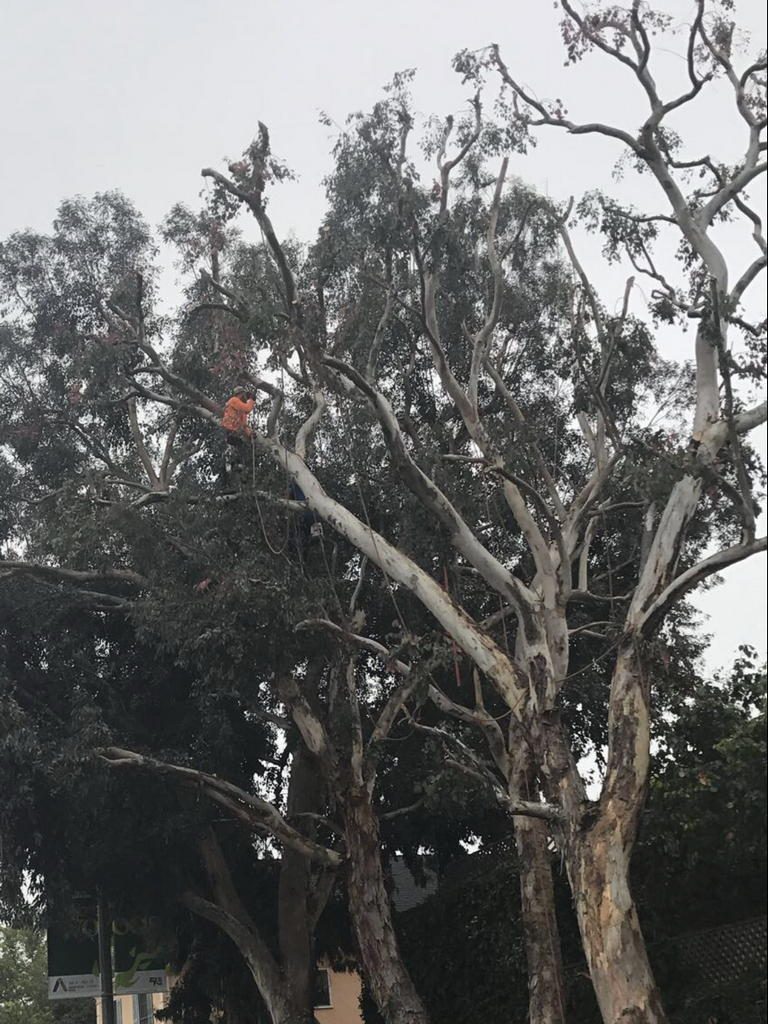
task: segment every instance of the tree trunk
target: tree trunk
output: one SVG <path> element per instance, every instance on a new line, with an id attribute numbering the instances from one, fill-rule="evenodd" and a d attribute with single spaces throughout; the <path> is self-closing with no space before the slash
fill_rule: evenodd
<path id="1" fill-rule="evenodd" d="M 583 946 L 604 1024 L 666 1024 L 667 1019 L 648 959 L 635 905 L 629 887 L 629 855 L 618 828 L 600 823 L 580 846 L 572 875 L 572 883 Z"/>
<path id="2" fill-rule="evenodd" d="M 574 836 L 567 853 L 570 878 L 584 949 L 604 1024 L 666 1024 L 667 1019 L 648 959 L 629 880 L 630 860 L 646 795 L 650 753 L 649 687 L 643 669 L 637 641 L 629 633 L 618 653 L 611 686 L 608 765 L 598 817 L 592 827 Z"/>
<path id="3" fill-rule="evenodd" d="M 688 475 L 676 483 L 665 506 L 625 620 L 625 630 L 613 673 L 609 705 L 607 770 L 596 822 L 586 830 L 571 813 L 571 826 L 577 829 L 566 845 L 568 868 L 584 949 L 604 1024 L 666 1024 L 667 1019 L 648 959 L 629 883 L 629 864 L 647 791 L 650 762 L 650 694 L 641 651 L 646 612 L 675 572 L 687 528 L 698 503 L 702 481 Z M 710 415 L 700 393 L 698 407 L 707 421 Z"/>
<path id="4" fill-rule="evenodd" d="M 348 888 L 350 913 L 367 982 L 379 1010 L 387 1024 L 429 1024 L 427 1015 L 401 957 L 394 930 L 389 898 L 385 885 L 381 859 L 378 823 L 365 787 L 354 786 L 344 796 L 345 834 L 348 858 Z"/>
<path id="5" fill-rule="evenodd" d="M 182 903 L 190 910 L 219 927 L 233 942 L 242 956 L 257 986 L 267 1009 L 271 1024 L 317 1024 L 312 1012 L 294 1004 L 282 973 L 275 964 L 265 944 L 248 920 L 242 920 L 233 913 L 192 893 L 186 893 L 182 898 Z"/>
<path id="6" fill-rule="evenodd" d="M 293 1002 L 310 1012 L 312 1007 L 312 981 L 314 969 L 313 937 L 308 905 L 311 878 L 310 863 L 304 855 L 285 846 L 282 852 L 278 894 L 278 918 L 281 961 Z M 286 813 L 290 816 L 321 810 L 319 803 L 322 792 L 322 778 L 313 760 L 303 744 L 299 744 L 292 758 Z"/>
<path id="7" fill-rule="evenodd" d="M 565 1024 L 565 992 L 563 980 L 560 940 L 555 911 L 554 889 L 548 842 L 548 825 L 542 820 L 517 816 L 514 821 L 520 876 L 522 921 L 528 970 L 529 1017 L 530 1024 Z"/>
<path id="8" fill-rule="evenodd" d="M 188 908 L 215 924 L 230 937 L 243 957 L 264 1001 L 273 1024 L 317 1024 L 311 1009 L 296 1002 L 284 975 L 243 904 L 236 890 L 223 853 L 212 830 L 198 844 L 215 901 L 208 900 L 191 893 L 186 894 L 183 901 Z"/>
<path id="9" fill-rule="evenodd" d="M 528 1019 L 531 1024 L 565 1024 L 565 992 L 562 970 L 562 955 L 555 909 L 555 899 L 549 843 L 549 825 L 542 820 L 517 815 L 514 819 L 514 830 L 519 867 L 521 900 L 521 919 L 526 952 L 529 1000 Z M 511 723 L 509 736 L 512 755 L 509 764 L 509 787 L 511 796 L 529 799 L 538 791 L 538 777 L 531 743 L 535 732 Z M 523 648 L 522 640 L 518 638 L 518 652 Z"/>

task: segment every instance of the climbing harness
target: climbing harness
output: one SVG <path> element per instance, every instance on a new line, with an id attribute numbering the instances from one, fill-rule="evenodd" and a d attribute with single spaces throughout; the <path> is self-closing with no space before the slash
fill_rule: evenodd
<path id="1" fill-rule="evenodd" d="M 313 539 L 323 539 L 323 526 L 321 522 L 315 520 L 310 528 L 310 537 Z"/>

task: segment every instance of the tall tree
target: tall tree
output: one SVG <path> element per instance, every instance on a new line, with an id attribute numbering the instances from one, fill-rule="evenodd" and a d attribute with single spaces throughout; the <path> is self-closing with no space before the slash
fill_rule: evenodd
<path id="1" fill-rule="evenodd" d="M 649 758 L 649 682 L 643 648 L 675 601 L 714 572 L 765 547 L 765 538 L 756 539 L 755 508 L 741 437 L 766 419 L 766 403 L 740 411 L 734 391 L 735 381 L 760 378 L 765 361 L 765 323 L 755 324 L 739 314 L 745 293 L 766 268 L 766 249 L 759 215 L 748 203 L 746 190 L 765 170 L 765 54 L 736 67 L 735 24 L 728 16 L 733 5 L 696 1 L 685 36 L 687 79 L 681 90 L 664 100 L 653 74 L 654 34 L 674 31 L 672 17 L 636 1 L 627 9 L 594 4 L 585 14 L 564 0 L 562 30 L 570 62 L 597 50 L 626 69 L 648 99 L 648 114 L 638 131 L 608 124 L 572 122 L 560 103 L 541 102 L 517 82 L 495 46 L 482 63 L 499 74 L 516 130 L 525 133 L 538 126 L 556 127 L 575 134 L 608 136 L 622 145 L 639 170 L 647 170 L 660 186 L 664 204 L 660 209 L 638 213 L 599 195 L 584 207 L 597 206 L 609 256 L 627 255 L 637 272 L 650 276 L 657 286 L 654 296 L 663 314 L 679 322 L 684 316 L 698 321 L 695 346 L 696 382 L 691 399 L 690 460 L 662 502 L 649 503 L 645 522 L 649 543 L 628 606 L 618 650 L 609 709 L 609 752 L 605 782 L 598 813 L 584 830 L 582 814 L 573 814 L 564 844 L 590 968 L 604 1018 L 611 1022 L 629 1014 L 645 1022 L 665 1019 L 648 964 L 628 884 L 629 862 L 647 786 Z M 706 97 L 707 85 L 722 75 L 733 89 L 734 115 L 742 125 L 746 141 L 745 155 L 732 167 L 711 156 L 690 157 L 669 123 L 670 115 Z M 612 423 L 611 403 L 606 394 L 617 337 L 602 311 L 592 280 L 578 261 L 564 225 L 562 231 L 594 328 L 600 355 L 590 383 L 597 430 L 584 429 L 601 472 L 614 476 L 622 445 Z M 737 540 L 701 561 L 686 565 L 686 541 L 707 480 L 735 506 L 740 522 Z M 713 232 L 717 221 L 743 215 L 759 253 L 733 272 Z M 679 289 L 653 259 L 653 244 L 666 225 L 678 232 L 687 282 Z M 727 333 L 731 324 L 744 334 L 747 349 L 740 365 L 728 348 Z M 477 62 L 466 54 L 458 62 L 469 77 L 476 77 Z M 570 788 L 571 770 L 558 781 Z"/>
<path id="2" fill-rule="evenodd" d="M 664 103 L 651 76 L 650 29 L 670 29 L 664 18 L 640 5 L 581 16 L 565 3 L 567 41 L 574 56 L 598 47 L 633 72 L 650 100 L 651 113 L 639 132 L 570 122 L 560 106 L 541 103 L 518 86 L 497 51 L 459 57 L 458 69 L 471 79 L 493 69 L 513 96 L 502 124 L 485 119 L 479 93 L 467 118 L 434 123 L 424 138 L 424 152 L 437 163 L 438 181 L 425 188 L 410 153 L 413 119 L 402 74 L 370 115 L 353 118 L 337 145 L 327 219 L 309 252 L 281 243 L 267 210 L 268 188 L 287 171 L 273 156 L 266 128 L 226 175 L 211 168 L 215 254 L 174 326 L 152 313 L 152 277 L 141 264 L 149 242 L 133 229 L 111 254 L 82 207 L 65 208 L 58 241 L 16 237 L 4 246 L 2 274 L 9 293 L 7 388 L 15 397 L 6 425 L 23 466 L 6 464 L 9 535 L 27 548 L 4 562 L 5 579 L 57 580 L 97 614 L 165 612 L 159 550 L 178 549 L 177 497 L 218 510 L 255 500 L 265 548 L 278 564 L 283 551 L 260 504 L 319 517 L 338 543 L 319 545 L 316 567 L 330 585 L 301 608 L 307 591 L 297 575 L 288 617 L 309 640 L 266 658 L 262 678 L 321 770 L 331 814 L 344 837 L 349 902 L 362 962 L 374 996 L 388 1022 L 413 1024 L 426 1018 L 397 948 L 379 855 L 376 783 L 382 748 L 396 725 L 446 745 L 445 766 L 485 785 L 514 822 L 520 860 L 532 1020 L 557 1022 L 564 1015 L 548 844 L 553 837 L 566 861 L 588 961 L 604 1020 L 664 1021 L 629 883 L 629 864 L 649 775 L 651 674 L 680 600 L 709 576 L 767 546 L 755 533 L 754 461 L 741 438 L 766 419 L 766 404 L 743 408 L 733 385 L 762 368 L 766 333 L 738 311 L 745 291 L 766 265 L 761 225 L 743 192 L 763 169 L 764 61 L 734 71 L 727 28 L 715 3 L 717 34 L 705 27 L 701 0 L 687 41 L 689 81 L 680 96 Z M 569 225 L 572 211 L 507 183 L 509 152 L 524 149 L 537 123 L 616 137 L 660 183 L 670 208 L 637 214 L 600 201 L 609 256 L 618 245 L 661 285 L 656 314 L 697 318 L 696 380 L 661 361 L 648 326 L 631 312 L 632 282 L 616 315 L 612 296 L 601 298 L 578 257 Z M 676 177 L 691 167 L 662 123 L 671 112 L 699 97 L 717 68 L 731 81 L 750 144 L 738 168 L 693 161 L 713 177 L 712 189 L 685 191 Z M 613 677 L 602 709 L 608 749 L 602 796 L 588 801 L 562 710 L 574 699 L 572 652 L 585 639 L 598 640 Z M 239 377 L 266 396 L 254 443 L 252 489 L 225 501 L 202 494 L 215 454 L 205 435 L 221 413 L 218 398 Z M 326 869 L 342 859 L 332 841 L 308 837 L 253 793 L 206 771 L 112 748 L 109 760 L 196 782 L 202 794 Z M 735 208 L 746 215 L 761 251 L 731 286 L 710 226 Z M 660 226 L 682 231 L 685 288 L 674 288 L 648 248 Z M 43 499 L 57 523 L 64 507 L 90 509 L 92 529 L 40 530 L 22 503 Z M 255 217 L 265 245 L 236 249 L 228 266 L 224 228 L 241 208 Z M 241 573 L 256 543 L 253 531 L 219 538 L 234 549 L 232 577 L 247 593 L 266 573 Z M 666 427 L 684 410 L 690 446 L 648 426 L 644 412 L 651 403 L 667 409 Z M 726 350 L 726 328 L 733 322 L 748 338 L 744 361 Z M 208 214 L 169 225 L 188 239 L 212 222 Z M 461 737 L 468 726 L 486 739 L 488 758 Z M 447 692 L 445 664 L 453 667 L 467 692 Z M 284 498 L 287 479 L 300 488 L 307 505 Z M 64 457 L 62 428 L 78 439 Z M 196 642 L 210 645 L 220 634 L 203 629 Z M 316 654 L 319 634 L 330 646 Z"/>

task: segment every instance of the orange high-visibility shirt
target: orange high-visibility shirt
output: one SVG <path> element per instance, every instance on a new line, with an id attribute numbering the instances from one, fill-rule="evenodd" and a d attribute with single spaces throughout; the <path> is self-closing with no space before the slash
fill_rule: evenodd
<path id="1" fill-rule="evenodd" d="M 221 422 L 222 428 L 235 433 L 241 433 L 247 436 L 252 435 L 247 423 L 248 416 L 255 406 L 255 401 L 251 399 L 245 401 L 237 396 L 233 396 L 226 402 Z"/>

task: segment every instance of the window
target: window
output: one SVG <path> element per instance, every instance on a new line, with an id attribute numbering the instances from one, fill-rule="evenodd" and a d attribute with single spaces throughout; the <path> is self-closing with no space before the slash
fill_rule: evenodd
<path id="1" fill-rule="evenodd" d="M 330 974 L 329 970 L 324 968 L 315 970 L 314 983 L 314 987 L 313 1004 L 315 1009 L 328 1008 L 332 1007 L 330 979 Z"/>
<path id="2" fill-rule="evenodd" d="M 154 1024 L 155 1020 L 152 998 L 152 994 L 138 994 L 133 997 L 134 1024 Z"/>
<path id="3" fill-rule="evenodd" d="M 121 999 L 118 998 L 114 1000 L 114 1024 L 123 1024 L 122 1003 Z"/>

